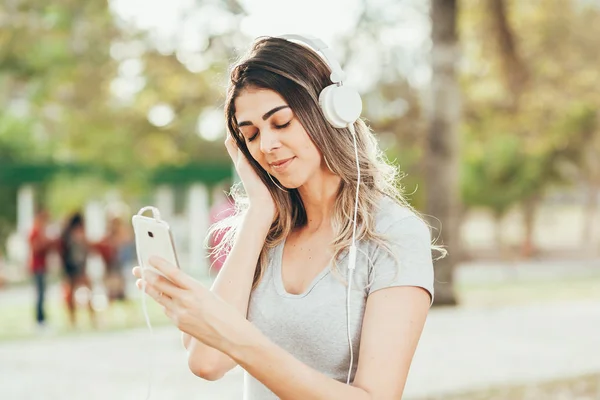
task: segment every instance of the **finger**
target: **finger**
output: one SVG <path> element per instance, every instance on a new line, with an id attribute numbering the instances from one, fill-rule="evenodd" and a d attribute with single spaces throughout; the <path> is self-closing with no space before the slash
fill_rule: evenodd
<path id="1" fill-rule="evenodd" d="M 238 158 L 239 150 L 233 138 L 229 133 L 225 141 L 225 146 L 228 153 L 231 159 L 234 163 L 237 162 Z"/>
<path id="2" fill-rule="evenodd" d="M 143 278 L 153 287 L 157 290 L 167 295 L 172 298 L 180 297 L 182 290 L 171 281 L 164 277 L 151 270 L 146 270 Z"/>
<path id="3" fill-rule="evenodd" d="M 141 267 L 137 266 L 135 266 L 132 270 L 132 274 L 137 278 L 142 278 L 142 271 Z"/>
<path id="4" fill-rule="evenodd" d="M 177 267 L 161 257 L 155 256 L 149 257 L 149 263 L 154 267 L 168 279 L 178 287 L 182 289 L 186 289 L 190 288 L 193 284 L 193 279 L 184 273 Z"/>
<path id="5" fill-rule="evenodd" d="M 163 307 L 163 311 L 166 316 L 173 321 L 176 321 L 175 314 L 172 312 L 171 312 L 169 308 L 165 307 Z"/>
<path id="6" fill-rule="evenodd" d="M 227 132 L 226 138 L 224 142 L 225 144 L 225 146 L 230 146 L 237 147 L 235 140 L 233 136 L 230 132 Z"/>
<path id="7" fill-rule="evenodd" d="M 132 274 L 136 277 L 141 279 L 145 279 L 151 282 L 152 283 L 154 278 L 161 275 L 156 273 L 154 268 L 148 267 L 150 266 L 146 267 L 135 266 L 132 270 Z"/>
<path id="8" fill-rule="evenodd" d="M 141 279 L 136 280 L 136 286 L 143 291 L 158 303 L 164 307 L 169 308 L 173 301 L 169 296 L 161 292 L 154 287 L 148 282 Z"/>
<path id="9" fill-rule="evenodd" d="M 157 276 L 160 276 L 150 268 L 148 267 L 143 267 L 137 266 L 133 268 L 132 272 L 135 277 L 141 279 L 143 279 L 152 283 L 154 282 Z"/>

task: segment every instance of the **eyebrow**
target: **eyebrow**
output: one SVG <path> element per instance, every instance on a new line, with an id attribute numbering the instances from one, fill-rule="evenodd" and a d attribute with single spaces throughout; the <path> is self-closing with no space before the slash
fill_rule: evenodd
<path id="1" fill-rule="evenodd" d="M 289 106 L 287 105 L 283 105 L 274 108 L 269 111 L 262 116 L 262 120 L 265 121 L 275 113 L 280 110 L 285 108 L 289 108 Z M 252 121 L 242 121 L 237 124 L 239 128 L 240 127 L 250 125 L 252 125 Z"/>

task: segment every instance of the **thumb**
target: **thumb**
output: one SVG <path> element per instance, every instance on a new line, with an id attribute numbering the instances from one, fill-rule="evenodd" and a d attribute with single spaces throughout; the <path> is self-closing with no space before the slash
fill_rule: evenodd
<path id="1" fill-rule="evenodd" d="M 232 162 L 236 163 L 238 161 L 240 152 L 233 138 L 232 138 L 231 134 L 228 133 L 226 139 L 224 143 L 227 151 L 232 161 Z"/>

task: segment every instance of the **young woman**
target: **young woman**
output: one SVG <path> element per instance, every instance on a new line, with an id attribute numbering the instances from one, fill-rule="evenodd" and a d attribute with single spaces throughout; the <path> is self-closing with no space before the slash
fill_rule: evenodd
<path id="1" fill-rule="evenodd" d="M 319 105 L 319 93 L 331 84 L 332 68 L 312 47 L 282 38 L 258 38 L 251 50 L 232 70 L 225 110 L 229 132 L 225 144 L 241 179 L 245 193 L 235 195 L 238 212 L 217 228 L 229 228 L 222 246 L 230 246 L 229 256 L 210 290 L 160 258 L 150 260 L 168 279 L 149 272 L 137 284 L 156 300 L 182 332 L 191 371 L 203 378 L 214 381 L 238 364 L 246 371 L 244 390 L 245 399 L 400 399 L 433 296 L 432 244 L 428 227 L 407 204 L 396 187 L 397 171 L 385 162 L 373 135 L 360 118 L 350 128 L 334 128 Z M 355 153 L 360 167 L 356 239 L 357 255 L 350 293 L 347 294 L 349 251 L 352 241 L 358 170 Z M 140 279 L 142 270 L 135 268 L 133 273 Z"/>
<path id="2" fill-rule="evenodd" d="M 92 325 L 95 329 L 97 325 L 95 312 L 91 302 L 92 292 L 92 283 L 86 271 L 86 266 L 90 245 L 85 235 L 85 224 L 83 215 L 77 211 L 69 217 L 60 237 L 60 249 L 59 253 L 63 263 L 63 270 L 66 278 L 64 283 L 65 299 L 70 322 L 72 328 L 76 328 L 77 303 L 75 294 L 79 290 L 83 289 L 86 293 L 86 303 Z"/>

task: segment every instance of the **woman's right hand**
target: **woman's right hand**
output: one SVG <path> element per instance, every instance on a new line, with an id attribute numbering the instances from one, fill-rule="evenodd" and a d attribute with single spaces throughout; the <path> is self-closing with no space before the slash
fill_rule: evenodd
<path id="1" fill-rule="evenodd" d="M 274 220 L 277 210 L 272 196 L 267 187 L 255 171 L 249 161 L 238 147 L 231 135 L 228 133 L 225 142 L 225 146 L 234 164 L 236 170 L 243 184 L 249 199 L 251 209 L 255 209 L 261 213 L 265 213 L 266 217 L 270 218 L 270 223 Z"/>

